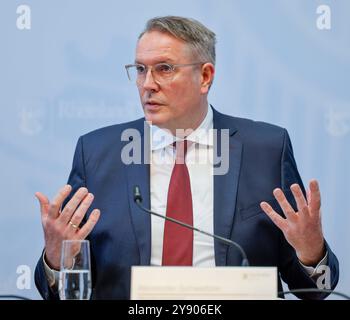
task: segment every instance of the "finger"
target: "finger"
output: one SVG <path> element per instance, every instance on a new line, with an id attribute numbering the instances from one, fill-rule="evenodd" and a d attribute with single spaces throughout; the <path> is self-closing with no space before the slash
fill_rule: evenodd
<path id="1" fill-rule="evenodd" d="M 309 211 L 308 207 L 307 202 L 301 189 L 299 185 L 297 184 L 293 184 L 290 188 L 297 204 L 298 212 L 303 214 L 304 215 L 309 215 Z"/>
<path id="2" fill-rule="evenodd" d="M 319 213 L 321 206 L 321 196 L 318 183 L 317 180 L 311 180 L 309 185 L 310 189 L 310 201 L 309 205 L 310 207 L 310 211 L 311 215 L 316 213 L 317 214 Z"/>
<path id="3" fill-rule="evenodd" d="M 269 217 L 278 228 L 283 231 L 285 230 L 287 226 L 287 222 L 286 219 L 282 218 L 279 214 L 275 212 L 271 206 L 266 202 L 261 202 L 260 205 L 261 208 Z"/>
<path id="4" fill-rule="evenodd" d="M 281 208 L 287 219 L 294 219 L 297 217 L 295 212 L 291 205 L 289 203 L 281 189 L 277 188 L 273 191 L 273 193 Z"/>
<path id="5" fill-rule="evenodd" d="M 307 195 L 307 202 L 309 206 L 311 202 L 311 198 L 310 189 L 307 189 L 306 193 Z"/>
<path id="6" fill-rule="evenodd" d="M 49 210 L 49 216 L 54 219 L 58 217 L 62 204 L 67 197 L 70 193 L 72 189 L 73 188 L 69 185 L 66 185 L 60 189 L 58 193 L 55 197 L 51 203 Z"/>
<path id="7" fill-rule="evenodd" d="M 40 205 L 40 209 L 42 216 L 48 215 L 49 211 L 50 204 L 49 200 L 45 195 L 40 192 L 36 192 L 35 195 L 35 196 L 38 200 Z"/>
<path id="8" fill-rule="evenodd" d="M 60 220 L 63 224 L 67 224 L 71 219 L 75 211 L 86 196 L 87 196 L 88 192 L 87 188 L 83 187 L 82 187 L 78 189 L 78 190 L 65 206 L 62 211 L 61 215 L 60 216 Z"/>
<path id="9" fill-rule="evenodd" d="M 87 211 L 91 205 L 93 201 L 94 197 L 93 194 L 89 193 L 84 199 L 79 206 L 71 218 L 68 224 L 68 225 L 74 232 L 77 231 L 72 229 L 78 229 L 74 226 L 79 226 L 81 223 Z"/>
<path id="10" fill-rule="evenodd" d="M 96 209 L 94 209 L 90 215 L 89 218 L 82 228 L 79 230 L 78 235 L 79 239 L 84 239 L 88 236 L 95 226 L 99 219 L 100 215 L 100 210 Z"/>

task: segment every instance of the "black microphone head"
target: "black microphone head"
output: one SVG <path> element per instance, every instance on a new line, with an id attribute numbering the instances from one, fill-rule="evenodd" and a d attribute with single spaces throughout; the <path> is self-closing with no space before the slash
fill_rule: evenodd
<path id="1" fill-rule="evenodd" d="M 139 203 L 143 202 L 142 201 L 142 199 L 141 192 L 139 186 L 135 185 L 137 186 L 134 186 L 134 202 Z"/>

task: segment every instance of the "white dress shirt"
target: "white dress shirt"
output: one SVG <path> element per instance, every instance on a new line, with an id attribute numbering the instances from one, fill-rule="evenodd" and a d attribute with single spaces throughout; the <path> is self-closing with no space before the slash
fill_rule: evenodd
<path id="1" fill-rule="evenodd" d="M 186 156 L 186 163 L 189 172 L 193 206 L 193 225 L 202 230 L 213 234 L 213 197 L 214 193 L 213 184 L 213 167 L 212 163 L 213 155 L 213 137 L 212 133 L 213 125 L 213 112 L 209 107 L 206 116 L 198 128 L 187 136 L 186 140 L 190 142 Z M 172 144 L 177 140 L 182 140 L 180 136 L 175 137 L 170 133 L 155 126 L 151 126 L 151 148 L 152 152 L 151 159 L 150 187 L 151 197 L 151 210 L 166 216 L 167 194 L 171 176 L 175 161 L 175 149 Z M 194 231 L 193 256 L 193 266 L 215 266 L 214 242 L 212 238 Z M 155 216 L 151 216 L 151 265 L 160 266 L 162 262 L 162 256 L 164 229 L 165 220 Z"/>

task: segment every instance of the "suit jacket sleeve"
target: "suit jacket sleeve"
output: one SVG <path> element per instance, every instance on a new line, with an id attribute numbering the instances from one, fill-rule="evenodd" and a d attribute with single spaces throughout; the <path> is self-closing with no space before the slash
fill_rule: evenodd
<path id="1" fill-rule="evenodd" d="M 315 280 L 309 276 L 298 260 L 294 249 L 289 244 L 281 232 L 280 251 L 280 264 L 279 262 L 281 277 L 287 283 L 290 289 L 317 288 L 317 284 Z M 305 196 L 305 189 L 303 185 L 299 174 L 297 168 L 293 153 L 291 142 L 287 132 L 285 129 L 284 142 L 281 157 L 281 185 L 289 201 L 296 211 L 296 204 L 289 188 L 294 183 L 298 183 L 301 187 Z M 329 268 L 327 272 L 330 272 L 330 284 L 332 289 L 334 289 L 338 281 L 339 275 L 339 262 L 327 243 L 326 244 L 326 249 L 328 252 L 328 263 L 327 265 Z M 296 294 L 299 298 L 306 299 L 320 299 L 324 298 L 329 294 L 311 293 L 305 294 Z"/>

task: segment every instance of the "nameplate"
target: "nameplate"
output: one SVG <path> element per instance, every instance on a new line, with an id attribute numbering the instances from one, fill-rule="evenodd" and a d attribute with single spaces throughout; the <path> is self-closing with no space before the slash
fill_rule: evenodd
<path id="1" fill-rule="evenodd" d="M 131 300 L 214 300 L 221 300 L 266 300 L 277 299 L 277 267 L 186 267 L 173 267 L 133 266 L 131 272 Z"/>

